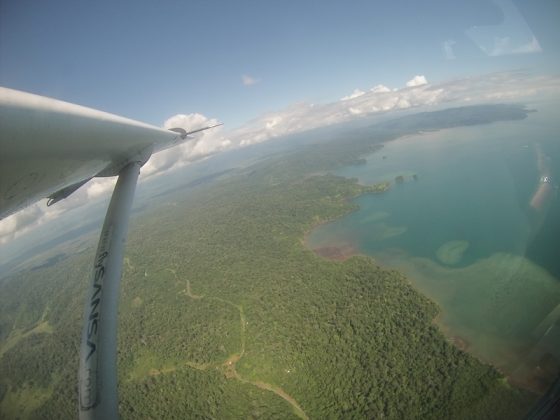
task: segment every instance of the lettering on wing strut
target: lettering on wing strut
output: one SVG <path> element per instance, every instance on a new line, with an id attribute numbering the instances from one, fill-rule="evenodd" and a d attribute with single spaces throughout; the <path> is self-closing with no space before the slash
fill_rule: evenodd
<path id="1" fill-rule="evenodd" d="M 86 312 L 87 324 L 82 341 L 82 346 L 86 346 L 85 358 L 80 361 L 80 404 L 82 410 L 88 410 L 95 407 L 98 404 L 99 388 L 102 384 L 98 383 L 97 378 L 99 365 L 98 360 L 98 332 L 103 296 L 103 285 L 106 269 L 106 261 L 109 255 L 109 241 L 112 229 L 106 229 L 103 239 L 101 238 L 95 261 L 91 289 L 91 294 L 87 304 Z"/>

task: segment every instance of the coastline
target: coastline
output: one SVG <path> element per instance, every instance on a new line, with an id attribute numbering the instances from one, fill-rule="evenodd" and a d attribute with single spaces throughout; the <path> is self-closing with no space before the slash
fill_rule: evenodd
<path id="1" fill-rule="evenodd" d="M 334 223 L 338 220 L 360 209 L 355 207 L 325 220 L 315 220 L 304 233 L 301 244 L 320 258 L 336 262 L 343 262 L 354 256 L 363 256 L 371 259 L 374 264 L 385 270 L 397 271 L 403 275 L 415 291 L 433 303 L 438 307 L 438 313 L 431 321 L 448 343 L 482 363 L 491 366 L 503 376 L 509 385 L 535 393 L 542 394 L 543 390 L 536 382 L 537 374 L 535 364 L 529 361 L 524 354 L 525 350 L 521 342 L 517 342 L 509 335 L 490 331 L 470 322 L 468 317 L 458 318 L 464 314 L 453 308 L 445 305 L 454 290 L 445 287 L 435 293 L 427 292 L 422 288 L 428 288 L 443 281 L 447 276 L 460 275 L 464 278 L 478 270 L 488 269 L 490 265 L 500 263 L 498 258 L 492 260 L 486 265 L 477 265 L 467 272 L 465 266 L 454 266 L 452 260 L 449 265 L 442 264 L 432 256 L 428 255 L 423 261 L 410 255 L 396 255 L 396 258 L 385 258 L 385 249 L 377 249 L 371 252 L 376 255 L 366 254 L 368 248 L 359 249 L 362 239 L 358 241 L 334 226 L 333 235 L 313 234 L 315 230 L 328 223 Z M 355 199 L 374 191 L 366 191 L 373 186 L 356 179 L 357 175 L 350 171 L 344 178 L 353 178 L 362 189 L 360 193 L 343 199 L 356 205 Z M 399 188 L 396 178 L 388 183 L 389 187 Z M 422 132 L 400 137 L 405 138 L 426 134 Z M 376 233 L 368 230 L 367 237 Z M 435 131 L 447 132 L 452 128 Z M 447 271 L 451 267 L 460 271 Z M 434 268 L 435 272 L 431 273 L 430 268 Z M 481 315 L 474 319 L 478 322 Z M 478 310 L 477 314 L 486 313 Z"/>
<path id="2" fill-rule="evenodd" d="M 320 258 L 335 262 L 343 262 L 355 256 L 360 256 L 371 259 L 375 264 L 385 270 L 390 270 L 397 271 L 402 274 L 411 285 L 415 291 L 433 303 L 438 307 L 438 313 L 432 320 L 432 322 L 447 341 L 457 349 L 467 354 L 482 363 L 491 366 L 503 376 L 509 385 L 541 396 L 546 391 L 538 382 L 538 378 L 517 378 L 516 371 L 524 366 L 519 366 L 512 370 L 506 370 L 484 357 L 478 355 L 470 340 L 455 331 L 443 321 L 444 314 L 444 310 L 442 306 L 415 286 L 408 273 L 400 268 L 383 262 L 372 256 L 361 253 L 359 249 L 354 245 L 349 243 L 342 245 L 337 245 L 317 247 L 312 247 L 307 240 L 312 228 L 306 234 L 302 243 L 307 250 L 311 251 Z M 319 226 L 330 221 L 316 224 L 314 228 Z"/>
<path id="3" fill-rule="evenodd" d="M 354 256 L 359 255 L 364 255 L 358 253 L 357 248 L 349 244 L 345 246 L 329 246 L 318 248 L 312 249 L 316 254 L 326 259 L 336 261 L 344 261 Z"/>

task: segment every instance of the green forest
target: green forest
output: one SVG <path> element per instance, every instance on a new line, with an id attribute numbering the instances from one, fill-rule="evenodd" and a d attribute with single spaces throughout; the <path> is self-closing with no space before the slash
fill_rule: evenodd
<path id="1" fill-rule="evenodd" d="M 123 419 L 198 418 L 323 419 L 327 418 L 520 419 L 537 396 L 511 386 L 499 372 L 450 344 L 434 324 L 439 307 L 415 290 L 401 273 L 379 267 L 372 258 L 356 256 L 341 262 L 324 259 L 305 247 L 304 238 L 311 228 L 356 209 L 349 199 L 362 194 L 390 194 L 391 183 L 368 186 L 330 174 L 329 169 L 359 161 L 360 157 L 377 149 L 379 141 L 397 137 L 404 132 L 385 127 L 376 132 L 357 132 L 344 138 L 300 147 L 297 151 L 271 156 L 203 185 L 165 195 L 131 219 L 120 297 L 118 360 L 120 412 Z M 40 269 L 24 271 L 0 283 L 0 418 L 70 419 L 77 417 L 77 374 L 79 341 L 85 293 L 95 249 L 93 240 L 91 249 Z"/>

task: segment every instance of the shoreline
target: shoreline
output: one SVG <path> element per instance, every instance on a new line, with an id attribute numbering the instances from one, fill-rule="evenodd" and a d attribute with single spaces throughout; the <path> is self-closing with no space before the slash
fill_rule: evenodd
<path id="1" fill-rule="evenodd" d="M 357 194 L 343 198 L 344 202 L 349 205 L 351 205 L 351 201 L 362 196 L 370 194 L 382 194 L 391 190 L 394 185 L 389 181 L 382 182 L 371 185 L 361 183 L 356 178 L 356 184 L 362 188 L 362 191 Z M 350 208 L 344 213 L 334 217 L 331 219 L 320 219 L 314 220 L 308 228 L 304 231 L 303 238 L 299 241 L 305 249 L 315 252 L 315 248 L 310 245 L 308 240 L 311 233 L 320 226 L 333 222 L 347 215 L 359 210 L 359 205 L 354 208 Z M 353 255 L 349 255 L 344 259 L 347 259 L 355 255 L 365 255 L 358 252 L 356 247 L 350 244 L 349 245 L 357 252 Z"/>
<path id="2" fill-rule="evenodd" d="M 343 262 L 355 256 L 365 257 L 371 259 L 375 265 L 385 270 L 390 270 L 397 271 L 403 275 L 408 283 L 413 287 L 416 292 L 420 294 L 438 307 L 438 313 L 431 321 L 450 345 L 474 358 L 479 362 L 485 365 L 489 365 L 503 376 L 509 385 L 531 393 L 538 396 L 542 396 L 547 390 L 539 386 L 537 378 L 529 379 L 516 378 L 514 372 L 506 371 L 492 362 L 483 357 L 479 357 L 473 349 L 470 341 L 453 330 L 443 322 L 443 309 L 440 304 L 422 292 L 410 279 L 409 274 L 397 267 L 384 263 L 370 255 L 361 253 L 355 245 L 349 244 L 342 246 L 338 245 L 326 246 L 315 248 L 311 247 L 307 240 L 307 238 L 312 229 L 310 229 L 306 234 L 302 242 L 306 249 L 313 252 L 317 256 L 322 259 L 334 262 Z M 325 223 L 321 223 L 314 227 L 320 226 Z"/>
<path id="3" fill-rule="evenodd" d="M 325 259 L 333 261 L 344 261 L 354 256 L 363 255 L 358 253 L 356 248 L 349 244 L 345 246 L 329 246 L 312 249 L 317 255 Z"/>
<path id="4" fill-rule="evenodd" d="M 500 356 L 496 357 L 496 353 L 481 351 L 480 331 L 467 331 L 462 323 L 451 322 L 455 327 L 455 329 L 445 323 L 453 313 L 453 309 L 445 310 L 444 306 L 428 294 L 422 291 L 422 275 L 419 280 L 414 269 L 407 270 L 407 265 L 404 261 L 401 265 L 398 261 L 378 259 L 376 255 L 364 254 L 359 248 L 359 244 L 350 237 L 340 239 L 327 236 L 319 240 L 314 244 L 310 241 L 311 235 L 315 230 L 326 224 L 335 222 L 360 209 L 355 207 L 331 218 L 321 220 L 317 218 L 309 225 L 300 241 L 305 249 L 311 251 L 319 258 L 333 262 L 343 262 L 355 256 L 369 257 L 373 263 L 384 270 L 396 271 L 402 274 L 417 293 L 437 306 L 438 311 L 431 321 L 445 340 L 451 345 L 472 357 L 482 364 L 490 366 L 494 369 L 512 386 L 541 396 L 543 389 L 536 383 L 537 375 L 527 358 L 519 353 L 515 364 L 506 364 L 500 362 Z M 350 203 L 358 197 L 376 192 L 374 186 L 366 184 L 358 179 L 354 178 L 362 191 L 357 194 L 344 198 L 346 203 Z M 380 193 L 388 190 L 395 186 L 396 181 L 391 180 L 384 191 L 377 191 Z M 415 133 L 399 137 L 395 140 L 424 134 L 426 133 Z M 432 259 L 436 264 L 441 265 L 438 261 Z M 349 176 L 342 175 L 343 178 L 349 179 Z M 493 358 L 493 360 L 488 359 L 485 355 Z M 526 373 L 519 373 L 522 369 Z M 430 273 L 425 273 L 428 277 Z M 489 334 L 487 338 L 492 338 Z M 445 304 L 445 300 L 441 301 Z"/>

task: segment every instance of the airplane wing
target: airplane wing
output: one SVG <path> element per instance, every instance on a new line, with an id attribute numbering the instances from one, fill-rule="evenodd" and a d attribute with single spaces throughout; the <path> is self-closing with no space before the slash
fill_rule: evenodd
<path id="1" fill-rule="evenodd" d="M 171 147 L 187 140 L 189 135 L 212 127 L 206 127 L 188 132 L 180 128 L 168 130 L 122 117 L 57 100 L 6 88 L 0 87 L 0 219 L 5 217 L 42 198 L 49 198 L 50 205 L 66 197 L 94 176 L 115 176 L 131 160 L 146 162 L 153 153 Z"/>
<path id="2" fill-rule="evenodd" d="M 140 169 L 153 153 L 168 148 L 188 139 L 189 135 L 215 126 L 186 131 L 182 128 L 164 129 L 92 109 L 48 98 L 0 87 L 0 219 L 41 198 L 48 197 L 47 205 L 51 205 L 73 193 L 94 176 L 119 176 L 105 217 L 95 257 L 85 305 L 78 376 L 79 418 L 85 420 L 118 418 L 118 403 L 116 354 L 118 297 L 129 217 Z"/>

